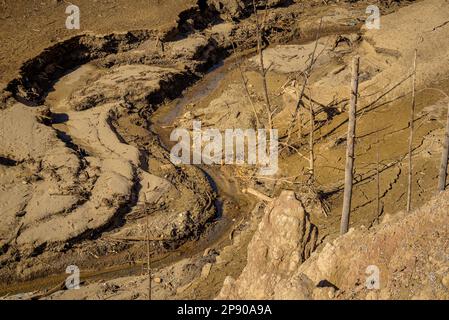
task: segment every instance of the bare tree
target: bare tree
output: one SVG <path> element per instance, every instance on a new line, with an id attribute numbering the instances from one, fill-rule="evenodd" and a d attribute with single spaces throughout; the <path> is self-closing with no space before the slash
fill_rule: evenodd
<path id="1" fill-rule="evenodd" d="M 446 124 L 446 128 L 444 140 L 443 149 L 441 160 L 439 175 L 439 179 L 438 190 L 441 191 L 445 191 L 447 172 L 448 161 L 449 149 L 449 101 L 448 103 L 448 107 Z"/>
<path id="2" fill-rule="evenodd" d="M 408 178 L 407 201 L 407 207 L 406 209 L 409 213 L 411 209 L 412 189 L 413 168 L 412 165 L 412 149 L 414 129 L 414 117 L 416 101 L 415 97 L 416 77 L 416 67 L 417 53 L 417 49 L 415 49 L 414 56 L 413 68 L 412 83 L 412 101 L 410 110 L 409 131 L 408 161 L 409 169 Z"/>
<path id="3" fill-rule="evenodd" d="M 266 76 L 268 69 L 265 68 L 264 63 L 263 53 L 262 46 L 262 31 L 264 27 L 267 13 L 267 8 L 268 2 L 267 0 L 264 13 L 264 17 L 262 23 L 260 23 L 257 11 L 255 0 L 253 0 L 253 6 L 256 22 L 257 51 L 258 51 L 260 67 L 260 73 L 262 78 L 262 82 L 264 93 L 266 110 L 268 121 L 268 129 L 273 129 L 272 118 L 272 114 L 271 105 L 269 97 Z"/>
<path id="4" fill-rule="evenodd" d="M 147 206 L 147 198 L 145 193 L 143 194 L 144 206 L 144 210 L 146 217 L 146 235 L 145 239 L 146 245 L 147 265 L 148 288 L 148 299 L 151 300 L 152 298 L 151 294 L 152 290 L 152 286 L 151 288 L 152 282 L 151 276 L 150 259 L 150 247 L 149 226 L 149 212 Z"/>
<path id="5" fill-rule="evenodd" d="M 290 123 L 288 127 L 287 132 L 286 144 L 289 144 L 290 139 L 291 135 L 295 122 L 298 118 L 300 108 L 303 103 L 303 98 L 305 94 L 305 89 L 307 86 L 314 65 L 316 61 L 315 57 L 322 26 L 322 17 L 320 23 L 315 39 L 315 44 L 309 61 L 309 65 L 306 68 L 303 73 L 304 78 L 300 93 L 296 105 L 295 110 Z M 299 128 L 301 128 L 301 124 L 299 120 Z"/>
<path id="6" fill-rule="evenodd" d="M 310 97 L 312 95 L 309 95 L 309 111 L 310 119 L 309 118 L 310 123 L 309 142 L 309 169 L 311 178 L 314 180 L 314 159 L 315 161 L 314 152 L 314 129 L 315 131 L 314 125 L 315 119 L 312 100 Z"/>
<path id="7" fill-rule="evenodd" d="M 353 60 L 352 66 L 351 92 L 349 114 L 349 120 L 347 136 L 346 167 L 345 165 L 345 180 L 344 195 L 340 230 L 340 234 L 344 234 L 348 231 L 351 206 L 354 166 L 354 146 L 356 122 L 356 112 L 358 96 L 358 87 L 359 67 L 360 59 L 357 55 Z"/>
<path id="8" fill-rule="evenodd" d="M 377 212 L 376 213 L 377 217 L 380 217 L 381 212 L 380 203 L 380 169 L 379 164 L 380 160 L 379 159 L 380 157 L 379 152 L 380 154 L 379 139 L 379 134 L 380 133 L 376 132 L 376 140 L 377 144 L 376 151 L 376 181 L 377 187 L 376 185 L 377 199 L 377 209 L 376 207 Z"/>
<path id="9" fill-rule="evenodd" d="M 260 123 L 255 106 L 248 88 L 248 80 L 245 76 L 240 62 L 238 60 L 236 63 L 239 70 L 242 84 L 245 90 L 245 93 L 249 102 L 250 102 L 254 115 L 256 123 L 256 129 L 259 129 L 260 125 Z M 233 42 L 231 42 L 233 49 L 234 55 L 236 55 L 236 50 L 235 46 Z"/>
<path id="10" fill-rule="evenodd" d="M 441 157 L 440 170 L 439 168 L 438 191 L 444 191 L 446 186 L 447 172 L 448 161 L 449 149 L 449 95 L 441 89 L 428 87 L 422 90 L 432 90 L 440 93 L 445 96 L 448 100 L 447 116 L 445 133 L 443 145 L 443 149 Z"/>

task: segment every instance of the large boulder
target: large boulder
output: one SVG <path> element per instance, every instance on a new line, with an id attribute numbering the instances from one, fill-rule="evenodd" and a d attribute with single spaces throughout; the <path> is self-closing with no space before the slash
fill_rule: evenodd
<path id="1" fill-rule="evenodd" d="M 315 248 L 318 230 L 311 222 L 301 203 L 296 197 L 294 191 L 283 191 L 280 196 L 276 199 L 266 208 L 264 216 L 255 234 L 248 247 L 247 264 L 239 278 L 235 280 L 229 277 L 225 279 L 224 285 L 218 297 L 220 299 L 265 299 L 269 298 L 300 299 L 309 298 L 313 288 L 313 282 L 303 275 L 292 276 L 298 268 L 310 255 Z M 288 286 L 289 290 L 285 290 Z"/>

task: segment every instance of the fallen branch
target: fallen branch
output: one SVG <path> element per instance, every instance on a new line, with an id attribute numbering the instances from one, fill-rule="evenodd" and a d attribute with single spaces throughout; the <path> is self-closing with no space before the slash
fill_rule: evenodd
<path id="1" fill-rule="evenodd" d="M 251 194 L 262 200 L 266 202 L 270 202 L 274 199 L 252 188 L 245 188 L 247 189 L 242 189 L 242 192 L 246 194 Z"/>
<path id="2" fill-rule="evenodd" d="M 66 288 L 65 281 L 63 281 L 56 286 L 49 290 L 44 293 L 39 293 L 30 297 L 29 299 L 32 300 L 38 300 L 51 295 L 59 291 L 67 289 Z"/>

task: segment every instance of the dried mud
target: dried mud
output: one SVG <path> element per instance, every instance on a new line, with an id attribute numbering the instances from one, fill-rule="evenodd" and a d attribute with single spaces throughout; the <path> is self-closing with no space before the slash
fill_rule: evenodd
<path id="1" fill-rule="evenodd" d="M 351 58 L 355 55 L 363 56 L 357 147 L 356 179 L 351 226 L 373 228 L 385 213 L 393 213 L 405 207 L 406 165 L 410 87 L 407 82 L 413 49 L 420 32 L 395 29 L 395 20 L 415 19 L 419 30 L 433 30 L 420 45 L 422 64 L 418 81 L 417 107 L 418 121 L 414 145 L 414 208 L 429 200 L 434 193 L 447 103 L 440 91 L 448 92 L 447 68 L 441 53 L 448 49 L 443 44 L 435 51 L 433 45 L 448 37 L 446 29 L 437 27 L 448 17 L 439 7 L 448 5 L 436 0 L 431 5 L 402 3 L 390 6 L 382 3 L 384 33 L 363 29 L 363 19 L 366 3 L 299 4 L 288 1 L 272 1 L 268 11 L 264 36 L 264 57 L 270 68 L 267 77 L 269 92 L 275 112 L 273 121 L 284 139 L 302 78 L 297 75 L 307 65 L 320 17 L 324 16 L 319 45 L 319 53 L 308 94 L 315 104 L 316 174 L 313 189 L 308 182 L 307 163 L 302 155 L 307 152 L 308 119 L 305 109 L 300 114 L 302 126 L 295 125 L 291 142 L 295 149 L 281 150 L 279 174 L 270 178 L 255 176 L 254 168 L 243 166 L 174 166 L 169 159 L 169 133 L 173 127 L 190 128 L 193 119 L 217 128 L 254 128 L 257 123 L 241 82 L 242 74 L 247 80 L 250 96 L 261 123 L 265 123 L 261 80 L 255 55 L 254 18 L 248 1 L 238 2 L 244 7 L 235 7 L 232 1 L 225 7 L 201 1 L 180 12 L 175 23 L 159 28 L 103 35 L 83 34 L 59 42 L 26 61 L 2 93 L 0 163 L 2 225 L 0 229 L 0 294 L 28 293 L 18 298 L 93 298 L 147 299 L 145 276 L 141 276 L 146 258 L 146 240 L 151 242 L 151 265 L 156 283 L 155 298 L 214 298 L 219 292 L 226 276 L 238 277 L 245 266 L 248 245 L 262 217 L 264 204 L 240 190 L 250 187 L 274 198 L 286 189 L 295 191 L 314 225 L 318 228 L 317 250 L 338 236 L 345 146 L 347 96 Z M 65 266 L 76 263 L 82 270 L 83 289 L 47 292 L 65 279 Z M 376 209 L 377 189 L 376 166 L 380 167 L 380 213 Z M 421 21 L 417 15 L 422 12 L 433 17 L 432 21 Z M 399 32 L 408 35 L 396 41 Z"/>

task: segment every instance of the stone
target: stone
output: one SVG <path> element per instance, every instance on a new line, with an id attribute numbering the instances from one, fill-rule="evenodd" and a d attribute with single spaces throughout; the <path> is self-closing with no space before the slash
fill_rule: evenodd
<path id="1" fill-rule="evenodd" d="M 307 276 L 299 274 L 293 275 L 303 261 L 308 258 L 315 248 L 318 230 L 310 221 L 307 213 L 293 191 L 282 191 L 279 197 L 267 206 L 258 228 L 248 246 L 247 264 L 238 279 L 234 281 L 229 279 L 225 282 L 218 299 L 268 299 L 272 298 L 293 299 L 311 299 L 314 284 Z"/>
<path id="2" fill-rule="evenodd" d="M 152 280 L 156 283 L 161 283 L 162 281 L 162 279 L 158 277 L 156 277 Z"/>
<path id="3" fill-rule="evenodd" d="M 212 266 L 212 264 L 210 263 L 206 263 L 203 267 L 201 273 L 201 277 L 203 278 L 207 278 L 209 276 Z"/>
<path id="4" fill-rule="evenodd" d="M 448 290 L 449 288 L 449 274 L 446 274 L 442 279 L 442 283 Z"/>

